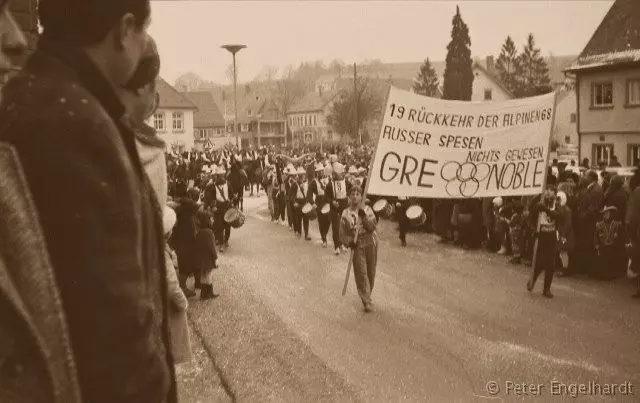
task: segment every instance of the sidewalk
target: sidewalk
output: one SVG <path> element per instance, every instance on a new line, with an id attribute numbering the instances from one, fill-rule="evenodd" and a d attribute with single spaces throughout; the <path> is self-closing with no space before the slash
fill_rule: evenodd
<path id="1" fill-rule="evenodd" d="M 176 372 L 179 403 L 200 403 L 231 402 L 232 400 L 226 393 L 219 376 L 215 369 L 213 364 L 204 347 L 202 341 L 194 331 L 190 322 L 191 341 L 193 353 L 193 362 L 176 365 Z"/>

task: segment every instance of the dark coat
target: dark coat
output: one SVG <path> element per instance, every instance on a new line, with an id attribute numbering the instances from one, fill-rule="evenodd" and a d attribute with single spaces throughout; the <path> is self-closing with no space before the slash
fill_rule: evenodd
<path id="1" fill-rule="evenodd" d="M 9 146 L 0 144 L 0 240 L 0 329 L 0 402 L 27 403 L 80 403 L 81 397 L 66 320 L 59 291 L 32 199 L 15 151 Z"/>
<path id="2" fill-rule="evenodd" d="M 44 237 L 58 284 L 72 343 L 83 400 L 96 403 L 176 401 L 175 378 L 170 350 L 167 291 L 161 211 L 137 154 L 134 133 L 123 124 L 124 108 L 109 83 L 85 54 L 79 50 L 51 44 L 42 38 L 38 48 L 21 72 L 3 88 L 3 99 L 0 108 L 0 140 L 11 144 L 19 155 L 42 226 Z"/>

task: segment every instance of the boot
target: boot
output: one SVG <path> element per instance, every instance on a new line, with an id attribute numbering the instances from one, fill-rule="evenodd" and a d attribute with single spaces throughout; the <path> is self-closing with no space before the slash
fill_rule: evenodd
<path id="1" fill-rule="evenodd" d="M 217 298 L 219 295 L 214 293 L 213 290 L 213 286 L 209 284 L 203 284 L 202 287 L 200 295 L 200 299 L 203 300 L 208 300 Z"/>
<path id="2" fill-rule="evenodd" d="M 195 296 L 196 295 L 195 291 L 190 290 L 187 286 L 186 284 L 187 276 L 180 273 L 179 278 L 179 285 L 183 292 L 187 298 L 191 298 Z"/>

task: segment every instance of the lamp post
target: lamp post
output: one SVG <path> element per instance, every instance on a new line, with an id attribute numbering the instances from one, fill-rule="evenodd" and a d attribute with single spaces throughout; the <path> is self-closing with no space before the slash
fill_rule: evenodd
<path id="1" fill-rule="evenodd" d="M 236 147 L 240 148 L 239 147 L 239 139 L 237 131 L 237 85 L 236 62 L 236 54 L 242 49 L 246 48 L 246 45 L 226 45 L 220 46 L 232 54 L 233 60 L 233 72 L 234 98 L 234 135 L 236 139 Z"/>

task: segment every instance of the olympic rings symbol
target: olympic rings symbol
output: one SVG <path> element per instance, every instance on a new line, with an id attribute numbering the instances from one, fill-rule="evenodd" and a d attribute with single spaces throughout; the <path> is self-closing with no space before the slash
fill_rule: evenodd
<path id="1" fill-rule="evenodd" d="M 481 163 L 477 164 L 469 161 L 462 163 L 455 161 L 450 161 L 443 165 L 441 171 L 441 178 L 447 182 L 445 189 L 448 195 L 452 197 L 461 197 L 471 198 L 477 193 L 480 187 L 480 183 L 484 181 L 489 177 L 491 169 L 487 163 Z"/>

